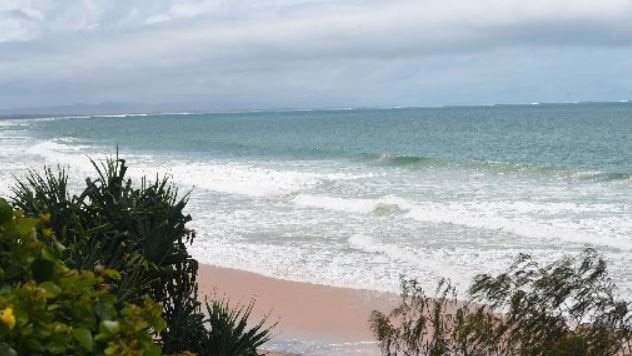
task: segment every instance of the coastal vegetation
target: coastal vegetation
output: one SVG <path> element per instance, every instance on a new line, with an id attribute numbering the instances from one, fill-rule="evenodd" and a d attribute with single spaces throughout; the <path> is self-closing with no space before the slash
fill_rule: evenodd
<path id="1" fill-rule="evenodd" d="M 195 238 L 195 232 L 186 226 L 192 218 L 185 213 L 189 195 L 181 196 L 169 178 L 141 179 L 137 186 L 128 176 L 126 162 L 116 157 L 99 164 L 93 161 L 96 176 L 85 179 L 85 186 L 73 194 L 65 169 L 45 169 L 42 173 L 32 172 L 13 187 L 14 196 L 10 203 L 0 197 L 0 356 L 29 354 L 124 355 L 179 355 L 256 356 L 272 335 L 266 319 L 250 322 L 253 304 L 235 307 L 224 300 L 199 301 L 197 278 L 198 263 L 186 250 Z M 469 300 L 460 298 L 455 287 L 445 280 L 440 283 L 434 295 L 429 296 L 415 279 L 402 279 L 402 303 L 387 314 L 374 311 L 369 322 L 384 356 L 447 355 L 599 356 L 632 354 L 632 303 L 618 298 L 616 286 L 609 277 L 606 261 L 591 248 L 578 256 L 565 258 L 547 265 L 540 265 L 530 255 L 522 255 L 504 272 L 496 276 L 483 274 L 476 277 L 469 289 Z"/>
<path id="2" fill-rule="evenodd" d="M 157 177 L 153 182 L 143 177 L 137 187 L 128 176 L 126 162 L 117 157 L 100 164 L 93 162 L 97 177 L 85 179 L 85 187 L 76 194 L 70 193 L 66 171 L 47 169 L 42 173 L 32 172 L 13 187 L 15 210 L 2 199 L 4 224 L 0 231 L 3 243 L 0 308 L 8 321 L 0 326 L 0 355 L 16 353 L 69 354 L 127 354 L 149 355 L 191 353 L 200 355 L 245 356 L 259 355 L 258 348 L 269 339 L 272 326 L 265 326 L 265 319 L 248 328 L 251 306 L 234 309 L 224 301 L 199 302 L 196 282 L 198 263 L 186 250 L 195 237 L 195 232 L 185 226 L 192 218 L 183 212 L 189 195 L 180 196 L 168 177 Z M 111 346 L 110 339 L 118 344 Z"/>
<path id="3" fill-rule="evenodd" d="M 51 248 L 47 242 L 54 239 L 48 224 L 50 216 L 45 213 L 38 218 L 25 216 L 22 211 L 13 209 L 5 200 L 0 199 L 0 315 L 0 355 L 59 354 L 87 354 L 158 355 L 162 354 L 152 335 L 163 331 L 166 326 L 165 320 L 161 317 L 161 306 L 147 297 L 136 303 L 120 302 L 113 290 L 121 279 L 121 275 L 118 271 L 99 266 L 93 270 L 83 270 L 71 269 L 61 261 L 55 248 Z"/>
<path id="4" fill-rule="evenodd" d="M 402 280 L 402 302 L 387 315 L 377 311 L 371 314 L 371 326 L 378 340 L 383 356 L 451 355 L 589 356 L 632 355 L 632 303 L 616 298 L 617 287 L 608 276 L 607 262 L 592 249 L 587 249 L 578 257 L 568 257 L 544 266 L 540 265 L 529 255 L 521 255 L 508 270 L 496 276 L 481 274 L 475 278 L 469 290 L 470 301 L 461 301 L 454 287 L 447 280 L 440 283 L 435 298 L 428 297 L 416 280 Z"/>

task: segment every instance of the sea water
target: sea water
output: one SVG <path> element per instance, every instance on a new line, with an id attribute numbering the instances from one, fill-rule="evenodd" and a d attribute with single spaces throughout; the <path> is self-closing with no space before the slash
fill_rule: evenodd
<path id="1" fill-rule="evenodd" d="M 129 162 L 132 177 L 171 175 L 182 193 L 191 192 L 188 209 L 198 236 L 190 251 L 200 262 L 251 271 L 285 279 L 384 291 L 398 291 L 400 275 L 416 278 L 431 291 L 438 279 L 445 276 L 465 290 L 474 274 L 502 272 L 520 252 L 531 254 L 544 264 L 593 246 L 609 259 L 612 276 L 623 295 L 632 298 L 632 104 L 628 103 L 474 107 L 377 109 L 196 114 L 120 115 L 0 120 L 0 195 L 10 195 L 10 186 L 29 169 L 42 169 L 44 165 L 68 167 L 74 187 L 80 187 L 85 176 L 95 175 L 88 157 L 100 159 L 117 151 Z"/>

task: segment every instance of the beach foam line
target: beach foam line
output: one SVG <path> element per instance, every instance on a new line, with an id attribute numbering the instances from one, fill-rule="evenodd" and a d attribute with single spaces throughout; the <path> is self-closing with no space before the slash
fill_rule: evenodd
<path id="1" fill-rule="evenodd" d="M 227 194 L 234 194 L 251 197 L 282 196 L 298 192 L 321 183 L 342 180 L 350 180 L 371 177 L 376 173 L 350 173 L 320 172 L 309 170 L 292 169 L 291 165 L 284 169 L 277 166 L 266 166 L 260 162 L 236 162 L 215 160 L 186 162 L 176 159 L 157 162 L 152 155 L 125 154 L 124 158 L 130 163 L 130 174 L 139 177 L 143 175 L 170 175 L 178 185 Z M 41 157 L 49 164 L 71 165 L 73 169 L 77 169 L 82 172 L 92 172 L 92 166 L 88 157 L 99 161 L 114 153 L 97 147 L 74 144 L 72 137 L 38 142 L 25 150 L 27 154 Z"/>
<path id="2" fill-rule="evenodd" d="M 333 173 L 294 170 L 290 169 L 281 169 L 277 167 L 268 167 L 254 163 L 246 163 L 212 161 L 208 162 L 196 162 L 187 164 L 175 163 L 167 167 L 155 167 L 167 169 L 177 183 L 221 193 L 242 195 L 251 197 L 282 196 L 295 193 L 324 182 L 340 180 L 352 180 L 372 176 L 371 174 Z"/>
<path id="3" fill-rule="evenodd" d="M 451 279 L 457 281 L 459 277 L 450 265 L 446 264 L 441 261 L 436 259 L 431 262 L 421 256 L 416 249 L 378 241 L 369 235 L 364 233 L 360 233 L 352 236 L 347 240 L 351 248 L 371 254 L 383 254 L 395 265 L 403 263 L 413 266 L 417 266 L 427 272 L 431 272 L 436 275 Z"/>
<path id="4" fill-rule="evenodd" d="M 354 199 L 326 196 L 322 196 L 307 194 L 299 194 L 292 199 L 294 203 L 300 206 L 318 208 L 343 212 L 365 214 L 371 213 L 376 207 L 379 201 L 372 199 Z"/>
<path id="5" fill-rule="evenodd" d="M 632 215 L 632 205 L 622 203 L 612 204 L 588 204 L 522 201 L 466 201 L 448 202 L 414 201 L 394 196 L 387 196 L 377 199 L 363 199 L 299 194 L 292 200 L 297 206 L 316 208 L 355 214 L 373 214 L 379 212 L 385 206 L 390 207 L 390 212 L 399 212 L 398 216 L 422 222 L 440 224 L 453 224 L 477 229 L 498 230 L 522 237 L 541 240 L 562 239 L 570 243 L 594 245 L 632 251 L 632 239 L 624 239 L 620 237 L 621 231 L 628 231 L 632 237 L 632 229 L 624 218 L 601 219 L 600 214 L 618 211 L 624 214 Z"/>
<path id="6" fill-rule="evenodd" d="M 415 201 L 391 195 L 373 199 L 341 197 L 300 193 L 324 182 L 359 179 L 372 176 L 377 173 L 349 173 L 319 172 L 289 168 L 265 167 L 259 162 L 251 163 L 218 161 L 185 163 L 175 160 L 158 163 L 150 156 L 144 157 L 126 155 L 134 178 L 144 175 L 171 174 L 178 185 L 192 187 L 227 194 L 234 194 L 256 198 L 270 196 L 291 196 L 291 202 L 297 206 L 317 208 L 354 214 L 371 214 L 385 216 L 395 215 L 423 222 L 441 224 L 454 224 L 478 229 L 499 230 L 523 237 L 544 240 L 561 239 L 570 243 L 609 247 L 628 251 L 632 250 L 632 240 L 620 236 L 632 236 L 632 228 L 624 217 L 632 215 L 632 205 L 620 202 L 615 204 L 599 203 L 581 204 L 568 202 L 504 201 L 477 200 L 471 201 Z M 83 174 L 93 174 L 93 168 L 87 156 L 85 146 L 50 140 L 38 143 L 26 149 L 24 153 L 43 157 L 48 165 L 57 164 L 68 166 Z M 91 154 L 92 158 L 99 160 L 107 154 Z M 600 217 L 616 211 L 621 217 L 614 216 Z"/>

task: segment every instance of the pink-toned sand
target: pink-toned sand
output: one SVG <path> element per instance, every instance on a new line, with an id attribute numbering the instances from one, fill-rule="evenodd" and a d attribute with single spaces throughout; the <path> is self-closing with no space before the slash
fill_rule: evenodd
<path id="1" fill-rule="evenodd" d="M 289 281 L 266 277 L 258 274 L 248 272 L 205 265 L 200 265 L 198 278 L 200 297 L 206 295 L 220 297 L 228 297 L 231 303 L 239 303 L 246 304 L 254 298 L 256 301 L 252 316 L 255 321 L 269 313 L 271 321 L 280 320 L 275 330 L 276 337 L 284 339 L 317 340 L 334 343 L 371 341 L 375 340 L 369 328 L 368 320 L 372 310 L 388 311 L 399 301 L 398 296 L 393 294 L 354 289 L 332 287 L 307 283 Z"/>

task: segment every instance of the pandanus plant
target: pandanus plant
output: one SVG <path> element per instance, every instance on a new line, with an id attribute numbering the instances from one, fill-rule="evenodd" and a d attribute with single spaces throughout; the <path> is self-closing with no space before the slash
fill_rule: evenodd
<path id="1" fill-rule="evenodd" d="M 122 277 L 116 291 L 120 302 L 139 302 L 146 294 L 161 305 L 167 326 L 158 337 L 166 353 L 190 351 L 203 355 L 217 355 L 212 342 L 219 334 L 212 329 L 226 326 L 217 320 L 207 320 L 202 311 L 202 305 L 198 300 L 196 278 L 199 263 L 187 252 L 187 244 L 191 244 L 195 237 L 194 231 L 185 227 L 192 217 L 184 212 L 190 195 L 179 196 L 177 189 L 168 177 L 157 177 L 152 181 L 142 177 L 137 187 L 127 175 L 127 163 L 117 156 L 101 164 L 91 161 L 97 174 L 95 178 L 86 178 L 83 190 L 74 194 L 70 191 L 68 175 L 64 169 L 45 169 L 42 174 L 32 171 L 13 187 L 14 205 L 29 215 L 50 214 L 50 226 L 56 238 L 49 241 L 62 247 L 64 262 L 74 268 L 90 270 L 103 266 L 121 271 Z M 250 344 L 258 346 L 269 337 L 270 329 L 262 329 L 262 323 L 235 341 L 241 344 L 251 338 Z M 226 319 L 226 325 L 244 326 L 231 319 L 234 315 L 229 313 L 219 314 Z M 226 354 L 233 356 L 247 356 L 256 354 L 251 352 Z M 240 314 L 247 319 L 249 313 Z"/>

